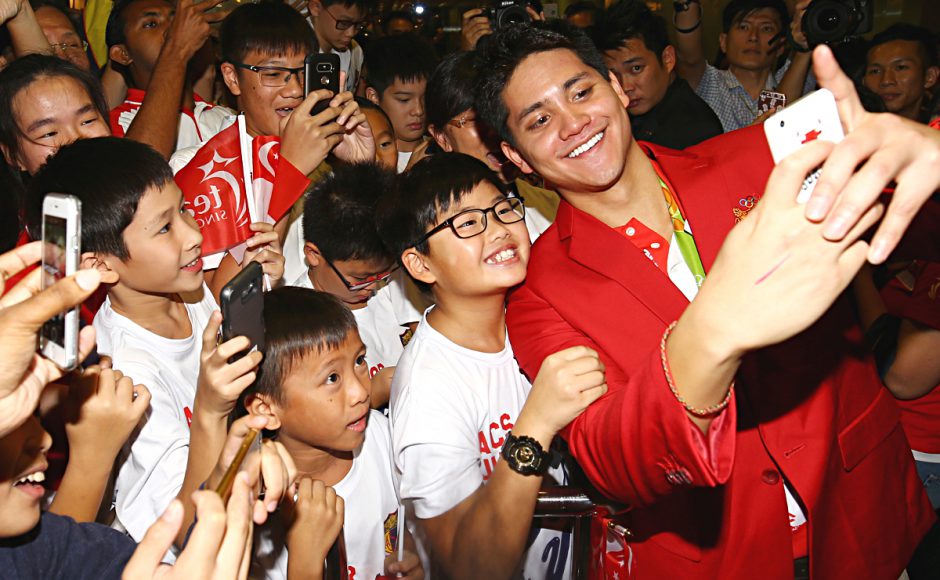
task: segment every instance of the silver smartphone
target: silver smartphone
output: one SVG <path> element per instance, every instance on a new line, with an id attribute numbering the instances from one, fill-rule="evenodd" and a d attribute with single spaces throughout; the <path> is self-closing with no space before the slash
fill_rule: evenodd
<path id="1" fill-rule="evenodd" d="M 81 227 L 81 201 L 74 196 L 54 193 L 46 196 L 43 203 L 42 230 L 43 249 L 42 254 L 42 289 L 48 288 L 62 278 L 72 275 L 77 271 L 80 253 Z M 42 354 L 63 369 L 70 370 L 76 367 L 78 360 L 79 307 L 77 306 L 50 318 L 43 326 L 40 338 L 40 347 Z"/>

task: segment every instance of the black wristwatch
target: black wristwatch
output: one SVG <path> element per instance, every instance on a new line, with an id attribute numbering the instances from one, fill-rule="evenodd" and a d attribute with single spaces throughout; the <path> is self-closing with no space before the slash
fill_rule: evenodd
<path id="1" fill-rule="evenodd" d="M 542 475 L 547 471 L 550 461 L 550 453 L 545 451 L 537 440 L 527 436 L 516 436 L 509 432 L 501 451 L 501 455 L 511 469 L 522 475 Z"/>

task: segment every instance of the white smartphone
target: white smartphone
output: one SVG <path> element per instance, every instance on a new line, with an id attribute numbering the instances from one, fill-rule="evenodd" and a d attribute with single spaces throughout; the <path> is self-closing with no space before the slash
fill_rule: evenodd
<path id="1" fill-rule="evenodd" d="M 844 138 L 844 133 L 833 93 L 826 89 L 819 89 L 801 98 L 767 119 L 764 123 L 764 131 L 775 163 L 779 163 L 782 159 L 795 152 L 805 144 L 815 140 L 822 140 L 837 143 Z M 816 168 L 804 181 L 797 199 L 800 204 L 807 202 L 819 177 L 820 170 Z"/>
<path id="2" fill-rule="evenodd" d="M 71 275 L 77 271 L 80 253 L 81 228 L 81 204 L 79 199 L 70 195 L 52 193 L 45 196 L 43 204 L 42 231 L 43 248 L 42 255 L 42 288 L 46 288 L 63 278 Z M 40 341 L 40 347 L 42 354 L 63 369 L 70 370 L 76 367 L 78 360 L 79 307 L 77 306 L 50 318 L 43 326 Z"/>

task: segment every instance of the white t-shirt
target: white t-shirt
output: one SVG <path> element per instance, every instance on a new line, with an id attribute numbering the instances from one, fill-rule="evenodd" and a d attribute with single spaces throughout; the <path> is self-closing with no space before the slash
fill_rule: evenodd
<path id="1" fill-rule="evenodd" d="M 372 377 L 384 368 L 396 366 L 404 348 L 403 342 L 407 342 L 407 337 L 410 333 L 410 324 L 417 322 L 421 319 L 420 313 L 407 298 L 394 274 L 392 280 L 377 292 L 363 307 L 352 311 L 357 323 L 359 334 L 366 347 L 366 358 Z M 308 273 L 304 272 L 294 283 L 293 286 L 315 289 Z"/>
<path id="2" fill-rule="evenodd" d="M 366 579 L 371 580 L 384 573 L 384 561 L 387 556 L 397 552 L 398 545 L 397 526 L 399 503 L 395 490 L 391 460 L 391 449 L 388 420 L 379 412 L 374 410 L 370 412 L 364 444 L 355 452 L 352 467 L 345 477 L 333 487 L 338 495 L 345 500 L 344 534 L 347 556 L 349 578 Z M 271 580 L 281 580 L 287 577 L 288 552 L 286 546 L 286 531 L 282 521 L 275 517 L 256 532 L 255 550 L 250 577 Z"/>
<path id="3" fill-rule="evenodd" d="M 531 388 L 516 362 L 507 338 L 505 348 L 498 353 L 484 353 L 460 347 L 430 326 L 426 313 L 400 359 L 392 384 L 391 401 L 392 440 L 395 466 L 400 479 L 399 495 L 420 519 L 432 518 L 449 511 L 483 485 L 494 469 L 507 434 L 513 427 Z M 570 577 L 571 555 L 571 533 L 533 526 L 529 547 L 523 563 L 525 578 Z M 562 485 L 567 484 L 567 472 L 562 465 L 549 469 L 549 475 Z M 564 564 L 552 567 L 552 561 Z"/>
<path id="4" fill-rule="evenodd" d="M 228 119 L 236 113 L 223 106 L 215 106 L 202 100 L 197 95 L 195 99 L 193 111 L 181 111 L 176 144 L 174 151 L 200 145 L 214 136 L 229 124 Z M 125 101 L 111 112 L 113 118 L 123 131 L 127 131 L 143 103 L 144 91 L 129 89 Z"/>
<path id="5" fill-rule="evenodd" d="M 407 167 L 409 161 L 410 161 L 413 151 L 399 151 L 397 161 L 397 173 L 403 173 Z"/>
<path id="6" fill-rule="evenodd" d="M 118 467 L 114 489 L 115 527 L 126 530 L 135 541 L 140 541 L 149 527 L 155 522 L 180 491 L 185 473 L 190 437 L 190 426 L 200 364 L 201 338 L 211 313 L 218 308 L 210 291 L 204 286 L 198 301 L 184 303 L 192 326 L 192 336 L 182 339 L 167 339 L 149 331 L 112 309 L 110 300 L 106 300 L 98 312 L 93 323 L 99 338 L 98 349 L 101 354 L 112 356 L 113 367 L 149 389 L 152 399 L 142 427 L 123 449 L 117 463 Z"/>

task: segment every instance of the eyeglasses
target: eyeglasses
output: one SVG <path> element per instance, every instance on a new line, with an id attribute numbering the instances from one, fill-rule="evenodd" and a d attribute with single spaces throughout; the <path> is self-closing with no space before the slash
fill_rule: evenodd
<path id="1" fill-rule="evenodd" d="M 262 85 L 268 87 L 282 87 L 287 85 L 295 75 L 300 85 L 304 86 L 304 67 L 299 67 L 293 68 L 273 66 L 259 66 L 242 63 L 232 63 L 235 67 L 256 72 L 259 76 Z"/>
<path id="2" fill-rule="evenodd" d="M 348 30 L 351 27 L 355 26 L 357 33 L 362 31 L 368 26 L 368 22 L 364 20 L 355 21 L 346 19 L 338 19 L 329 11 L 327 7 L 321 4 L 321 6 L 326 13 L 334 20 L 336 29 L 342 31 Z"/>
<path id="3" fill-rule="evenodd" d="M 86 52 L 88 48 L 88 41 L 82 41 L 78 43 L 73 42 L 69 43 L 50 43 L 50 46 L 53 52 L 62 52 L 63 54 L 71 52 Z"/>
<path id="4" fill-rule="evenodd" d="M 523 220 L 525 216 L 524 198 L 518 197 L 508 197 L 485 209 L 470 209 L 459 213 L 443 222 L 429 231 L 413 245 L 416 246 L 426 241 L 433 235 L 449 227 L 457 237 L 463 239 L 469 238 L 483 233 L 487 227 L 487 213 L 492 212 L 498 221 L 504 224 L 516 223 Z"/>
<path id="5" fill-rule="evenodd" d="M 397 266 L 385 272 L 368 277 L 366 280 L 355 284 L 350 283 L 340 271 L 335 266 L 332 262 L 324 258 L 325 261 L 336 274 L 349 292 L 357 292 L 377 284 L 381 284 L 387 281 L 397 268 Z"/>

